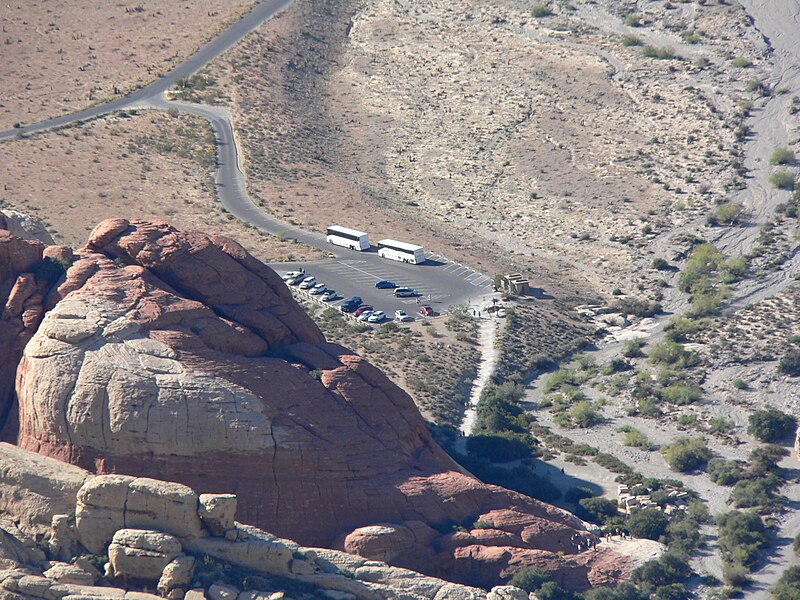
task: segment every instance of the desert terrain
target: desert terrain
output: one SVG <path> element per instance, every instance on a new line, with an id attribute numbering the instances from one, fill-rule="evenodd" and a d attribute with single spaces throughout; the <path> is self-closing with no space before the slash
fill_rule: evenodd
<path id="1" fill-rule="evenodd" d="M 616 502 L 623 484 L 670 516 L 656 539 L 687 569 L 659 580 L 651 571 L 635 584 L 648 597 L 779 598 L 781 577 L 799 564 L 793 543 L 800 524 L 800 490 L 794 432 L 800 406 L 796 361 L 800 361 L 798 232 L 800 133 L 800 41 L 792 24 L 800 5 L 777 6 L 758 0 L 689 2 L 635 1 L 526 2 L 298 0 L 177 88 L 171 98 L 217 104 L 229 109 L 249 193 L 265 212 L 303 230 L 320 231 L 333 222 L 416 243 L 487 273 L 522 272 L 534 288 L 528 298 L 503 298 L 503 316 L 470 320 L 470 307 L 453 307 L 448 315 L 399 329 L 360 327 L 311 302 L 302 304 L 330 340 L 352 347 L 409 392 L 435 437 L 465 468 L 480 478 L 573 510 L 610 534 L 630 526 L 633 514 L 593 515 L 581 493 Z M 314 260 L 323 254 L 256 231 L 226 214 L 213 195 L 214 135 L 205 120 L 181 114 L 137 110 L 0 144 L 3 205 L 41 218 L 57 242 L 80 245 L 97 219 L 122 216 L 166 219 L 178 226 L 231 236 L 264 261 Z M 148 58 L 123 71 L 130 87 L 173 65 L 251 1 L 230 6 L 223 15 L 197 2 L 167 7 L 131 6 L 113 19 L 132 19 L 129 45 Z M 14 62 L 45 74 L 38 87 L 2 99 L 10 122 L 35 120 L 107 97 L 121 65 L 79 70 L 59 109 L 44 67 L 49 64 Z M 742 515 L 757 521 L 764 538 L 738 554 L 726 524 Z M 195 31 L 162 43 L 181 16 L 199 9 L 209 15 Z M 771 437 L 760 434 L 752 419 L 766 411 L 783 415 L 784 431 Z M 691 445 L 701 460 L 684 468 L 671 459 L 676 439 Z M 19 8 L 13 26 L 37 32 L 49 18 L 23 19 Z M 29 120 L 18 116 L 33 96 L 40 103 Z M 73 50 L 58 53 L 74 61 L 81 34 L 72 34 Z M 471 430 L 460 431 L 469 397 Z M 36 56 L 30 47 L 19 47 L 20 57 Z M 143 27 L 149 14 L 157 28 Z"/>
<path id="2" fill-rule="evenodd" d="M 182 0 L 178 2 L 159 0 L 115 2 L 113 6 L 99 8 L 96 2 L 59 0 L 55 1 L 35 0 L 7 3 L 0 15 L 2 26 L 3 59 L 0 74 L 3 85 L 0 94 L 0 130 L 14 125 L 40 121 L 104 101 L 157 78 L 159 74 L 180 62 L 232 20 L 253 5 L 253 0 L 237 0 L 221 3 L 204 0 Z"/>

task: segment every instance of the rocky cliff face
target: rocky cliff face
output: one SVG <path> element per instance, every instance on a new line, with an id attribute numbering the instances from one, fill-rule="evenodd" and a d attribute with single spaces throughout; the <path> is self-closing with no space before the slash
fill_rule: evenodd
<path id="1" fill-rule="evenodd" d="M 295 302 L 278 276 L 231 240 L 175 230 L 167 224 L 110 220 L 100 224 L 52 292 L 52 306 L 24 350 L 17 374 L 19 446 L 100 473 L 122 473 L 181 482 L 200 492 L 235 493 L 239 499 L 238 519 L 307 545 L 330 546 L 457 581 L 488 586 L 525 565 L 558 571 L 561 583 L 577 589 L 615 581 L 627 575 L 632 561 L 607 548 L 579 553 L 571 538 L 577 533 L 587 535 L 578 519 L 554 507 L 478 481 L 462 471 L 432 440 L 411 398 L 376 369 L 343 347 L 325 343 L 320 331 Z M 0 281 L 14 281 L 46 253 L 41 245 L 24 244 L 5 233 L 6 255 Z M 452 524 L 480 520 L 492 522 L 493 528 L 452 534 Z M 27 329 L 17 316 L 19 332 L 34 330 L 42 310 Z M 2 317 L 25 313 L 7 308 Z"/>

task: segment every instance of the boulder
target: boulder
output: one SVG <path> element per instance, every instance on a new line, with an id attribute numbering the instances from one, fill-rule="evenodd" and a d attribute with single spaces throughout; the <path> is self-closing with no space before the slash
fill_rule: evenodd
<path id="1" fill-rule="evenodd" d="M 223 536 L 226 531 L 234 528 L 234 521 L 237 505 L 237 497 L 232 494 L 201 494 L 199 498 L 199 515 L 204 524 L 208 527 L 212 534 L 218 536 Z"/>
<path id="2" fill-rule="evenodd" d="M 76 565 L 62 562 L 54 562 L 43 574 L 44 576 L 59 583 L 90 586 L 93 586 L 96 581 L 95 576 L 89 572 Z"/>
<path id="3" fill-rule="evenodd" d="M 240 592 L 234 587 L 222 584 L 212 584 L 209 588 L 207 594 L 208 600 L 236 600 Z"/>
<path id="4" fill-rule="evenodd" d="M 194 574 L 195 565 L 195 561 L 194 557 L 183 555 L 179 555 L 164 568 L 161 576 L 158 582 L 157 589 L 161 596 L 166 597 L 172 592 L 177 589 L 184 590 L 188 588 Z"/>
<path id="5" fill-rule="evenodd" d="M 176 558 L 181 554 L 182 550 L 181 544 L 176 537 L 157 531 L 153 531 L 133 529 L 121 529 L 114 534 L 112 542 L 108 548 L 108 553 L 110 569 L 109 573 L 110 577 L 126 582 L 135 582 L 156 583 L 161 579 L 164 569 Z"/>
<path id="6" fill-rule="evenodd" d="M 496 586 L 486 595 L 486 600 L 528 600 L 529 596 L 528 593 L 521 589 L 513 586 Z"/>
<path id="7" fill-rule="evenodd" d="M 390 562 L 399 556 L 412 550 L 416 544 L 415 536 L 410 529 L 401 525 L 381 524 L 358 528 L 346 536 L 344 543 L 344 550 L 351 554 L 356 554 L 374 560 Z"/>

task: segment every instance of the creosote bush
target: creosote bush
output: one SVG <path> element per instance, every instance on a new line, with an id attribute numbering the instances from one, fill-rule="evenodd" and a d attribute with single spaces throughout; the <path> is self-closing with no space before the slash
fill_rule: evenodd
<path id="1" fill-rule="evenodd" d="M 698 469 L 707 463 L 711 457 L 711 452 L 701 437 L 685 436 L 677 436 L 673 442 L 663 447 L 661 452 L 669 466 L 675 471 L 684 472 L 688 472 Z"/>

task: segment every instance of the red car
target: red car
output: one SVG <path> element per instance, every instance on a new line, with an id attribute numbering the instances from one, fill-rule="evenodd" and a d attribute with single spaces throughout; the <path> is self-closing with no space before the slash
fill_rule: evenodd
<path id="1" fill-rule="evenodd" d="M 419 310 L 419 314 L 423 315 L 424 316 L 434 316 L 435 312 L 431 306 L 426 305 L 422 305 Z"/>
<path id="2" fill-rule="evenodd" d="M 361 315 L 363 312 L 368 311 L 372 311 L 373 307 L 370 305 L 365 304 L 360 306 L 359 307 L 359 308 L 354 311 L 353 315 L 357 317 Z"/>

